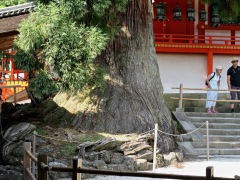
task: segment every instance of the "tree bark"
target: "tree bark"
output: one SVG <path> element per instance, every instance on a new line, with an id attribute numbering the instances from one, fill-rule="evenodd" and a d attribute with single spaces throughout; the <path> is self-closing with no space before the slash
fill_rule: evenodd
<path id="1" fill-rule="evenodd" d="M 121 31 L 114 40 L 109 45 L 106 51 L 100 56 L 101 62 L 104 62 L 108 72 L 106 79 L 107 87 L 104 93 L 102 94 L 98 108 L 98 112 L 94 113 L 89 110 L 78 114 L 73 121 L 73 125 L 85 129 L 93 129 L 97 131 L 116 133 L 141 133 L 153 130 L 155 123 L 158 123 L 160 130 L 168 133 L 172 133 L 172 124 L 170 112 L 166 106 L 163 97 L 163 88 L 161 82 L 159 70 L 157 62 L 153 32 L 152 15 L 152 7 L 151 0 L 130 0 L 126 9 L 126 13 L 119 14 L 119 19 L 121 23 Z M 173 137 L 161 134 L 158 144 L 162 152 L 163 151 L 171 151 L 174 145 Z"/>

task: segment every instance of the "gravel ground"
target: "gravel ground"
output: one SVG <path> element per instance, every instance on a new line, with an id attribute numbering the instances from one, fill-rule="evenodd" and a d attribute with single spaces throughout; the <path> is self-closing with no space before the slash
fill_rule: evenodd
<path id="1" fill-rule="evenodd" d="M 183 163 L 177 163 L 173 165 L 166 167 L 160 168 L 155 170 L 156 173 L 169 174 L 187 175 L 204 176 L 206 175 L 206 167 L 211 166 L 215 167 L 214 168 L 214 177 L 230 178 L 234 178 L 235 175 L 240 175 L 240 158 L 213 158 L 208 161 L 203 159 L 197 159 L 192 160 L 190 159 L 186 160 L 185 159 Z M 149 178 L 129 177 L 109 176 L 98 176 L 96 177 L 88 180 L 152 180 L 155 178 Z"/>

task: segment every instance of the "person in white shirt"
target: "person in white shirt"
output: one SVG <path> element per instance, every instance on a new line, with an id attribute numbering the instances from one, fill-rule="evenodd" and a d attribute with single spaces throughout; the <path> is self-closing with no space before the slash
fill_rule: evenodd
<path id="1" fill-rule="evenodd" d="M 216 71 L 212 73 L 207 77 L 206 81 L 208 85 L 208 89 L 209 89 L 207 92 L 207 100 L 214 100 L 212 101 L 206 101 L 206 106 L 208 114 L 209 113 L 217 113 L 216 109 L 215 109 L 217 97 L 218 97 L 218 91 L 210 91 L 212 90 L 216 90 L 220 88 L 220 84 L 221 74 L 223 68 L 221 66 L 217 66 L 216 69 Z"/>

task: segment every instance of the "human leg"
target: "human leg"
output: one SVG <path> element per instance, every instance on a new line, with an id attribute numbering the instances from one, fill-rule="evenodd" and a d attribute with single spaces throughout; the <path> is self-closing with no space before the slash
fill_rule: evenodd
<path id="1" fill-rule="evenodd" d="M 212 113 L 211 110 L 212 105 L 212 101 L 206 101 L 206 105 L 207 111 L 208 113 Z M 207 100 L 211 100 L 211 93 L 213 92 L 208 90 L 207 93 Z"/>
<path id="2" fill-rule="evenodd" d="M 212 102 L 212 113 L 218 113 L 215 108 L 216 106 L 216 102 L 218 95 L 218 91 L 213 91 L 212 96 L 212 100 L 215 100 L 213 101 Z"/>
<path id="3" fill-rule="evenodd" d="M 230 92 L 231 100 L 234 100 L 236 99 L 237 92 L 236 91 L 232 91 Z M 231 111 L 232 112 L 234 112 L 234 102 L 233 101 L 230 103 Z M 235 90 L 237 88 L 234 86 L 230 86 L 232 87 L 230 88 Z"/>
<path id="4" fill-rule="evenodd" d="M 240 100 L 240 92 L 236 92 L 237 96 L 237 99 Z M 238 90 L 240 90 L 240 87 L 235 88 Z M 240 105 L 240 102 L 238 102 L 238 105 Z"/>

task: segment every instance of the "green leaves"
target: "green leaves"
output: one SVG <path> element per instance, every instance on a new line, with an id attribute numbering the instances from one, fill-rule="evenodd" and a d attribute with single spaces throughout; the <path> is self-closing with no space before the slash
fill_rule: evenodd
<path id="1" fill-rule="evenodd" d="M 31 91 L 35 98 L 39 101 L 41 101 L 47 98 L 55 95 L 59 90 L 59 84 L 61 84 L 57 81 L 53 81 L 51 76 L 44 71 L 43 70 L 39 70 L 38 73 L 38 75 L 34 78 L 30 80 L 29 87 L 28 87 L 30 92 Z"/>
<path id="2" fill-rule="evenodd" d="M 91 86 L 91 88 L 102 89 L 104 88 L 104 70 L 98 67 L 93 63 L 96 58 L 106 47 L 110 39 L 115 35 L 111 34 L 118 28 L 118 22 L 116 13 L 123 10 L 128 0 L 41 0 L 36 0 L 38 4 L 36 11 L 31 13 L 28 19 L 22 22 L 19 30 L 20 34 L 15 42 L 15 46 L 18 51 L 14 62 L 22 69 L 33 72 L 41 69 L 45 71 L 39 74 L 32 82 L 31 89 L 34 91 L 38 91 L 45 92 L 42 94 L 50 94 L 39 87 L 39 85 L 45 82 L 39 80 L 46 78 L 43 76 L 49 77 L 47 82 L 51 79 L 49 75 L 54 74 L 61 80 L 61 87 L 70 90 L 79 90 L 85 86 Z M 38 100 L 46 95 L 39 95 Z M 51 67 L 46 70 L 45 66 Z M 48 89 L 46 85 L 41 86 Z"/>
<path id="3" fill-rule="evenodd" d="M 38 6 L 37 12 L 32 13 L 30 17 L 21 24 L 20 31 L 20 35 L 15 42 L 15 45 L 18 50 L 16 57 L 15 56 L 16 65 L 22 69 L 29 71 L 38 70 L 43 67 L 42 65 L 46 64 L 50 65 L 52 70 L 47 73 L 51 73 L 54 72 L 61 79 L 62 87 L 72 90 L 80 89 L 90 82 L 94 82 L 94 80 L 90 80 L 94 75 L 99 74 L 93 66 L 93 61 L 101 52 L 106 47 L 108 39 L 107 34 L 103 33 L 100 28 L 93 26 L 88 27 L 82 23 L 83 24 L 78 25 L 73 21 L 67 18 L 66 8 L 58 4 L 50 3 L 48 6 L 42 5 Z M 93 87 L 95 85 L 91 83 Z"/>
<path id="4" fill-rule="evenodd" d="M 237 21 L 237 17 L 240 16 L 240 1 L 238 0 L 201 0 L 205 3 L 209 3 L 207 4 L 215 6 L 214 7 L 214 8 L 220 16 L 222 21 L 222 23 L 226 23 L 229 17 L 231 17 Z"/>
<path id="5" fill-rule="evenodd" d="M 16 5 L 21 4 L 28 2 L 31 2 L 31 0 L 1 0 L 0 3 L 0 8 L 2 8 Z"/>

